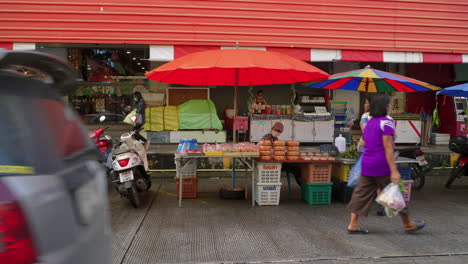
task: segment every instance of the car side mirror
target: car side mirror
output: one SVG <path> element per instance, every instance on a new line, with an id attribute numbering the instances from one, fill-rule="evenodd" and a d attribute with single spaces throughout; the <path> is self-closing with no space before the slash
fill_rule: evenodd
<path id="1" fill-rule="evenodd" d="M 106 117 L 104 115 L 99 118 L 99 122 L 101 122 L 101 123 L 105 121 Z"/>

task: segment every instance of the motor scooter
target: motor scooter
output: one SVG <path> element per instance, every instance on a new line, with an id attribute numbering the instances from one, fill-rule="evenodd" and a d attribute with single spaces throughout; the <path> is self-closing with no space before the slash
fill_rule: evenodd
<path id="1" fill-rule="evenodd" d="M 453 167 L 450 173 L 449 179 L 447 181 L 445 185 L 446 188 L 450 188 L 455 179 L 460 178 L 463 176 L 468 176 L 468 137 L 458 136 L 450 139 L 449 144 L 449 149 L 454 152 L 460 155 Z"/>
<path id="2" fill-rule="evenodd" d="M 112 168 L 113 170 L 112 161 L 112 157 L 111 152 L 112 154 L 113 143 L 112 138 L 108 135 L 107 135 L 103 133 L 110 127 L 104 127 L 106 128 L 101 128 L 94 130 L 88 132 L 88 136 L 89 136 L 91 140 L 93 140 L 99 149 L 103 157 L 103 162 L 105 165 L 107 169 L 107 174 L 108 176 L 112 174 L 113 173 Z M 105 116 L 101 116 L 99 120 L 100 120 L 101 124 L 105 120 Z"/>
<path id="3" fill-rule="evenodd" d="M 135 139 L 135 135 L 142 129 L 135 129 L 131 132 L 125 133 L 120 137 L 120 142 L 117 147 L 113 152 L 113 159 L 112 166 L 115 173 L 113 181 L 118 192 L 123 196 L 127 197 L 132 205 L 137 209 L 140 205 L 140 200 L 139 193 L 151 189 L 151 182 L 146 151 L 144 145 L 139 140 Z"/>

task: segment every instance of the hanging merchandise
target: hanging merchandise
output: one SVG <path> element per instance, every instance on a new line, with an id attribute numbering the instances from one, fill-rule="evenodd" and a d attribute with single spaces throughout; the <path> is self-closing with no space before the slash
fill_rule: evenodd
<path id="1" fill-rule="evenodd" d="M 295 103 L 296 97 L 297 95 L 296 90 L 295 83 L 292 83 L 291 86 L 291 90 L 292 92 L 290 100 L 291 100 L 291 106 L 294 108 L 296 104 Z"/>
<path id="2" fill-rule="evenodd" d="M 255 98 L 254 91 L 253 92 L 253 87 L 254 86 L 250 85 L 248 91 L 248 92 L 247 109 L 251 109 L 251 110 L 253 114 L 255 110 L 252 110 L 255 108 L 255 104 L 253 104 L 253 102 Z"/>
<path id="3" fill-rule="evenodd" d="M 440 122 L 439 115 L 437 107 L 437 104 L 433 112 L 433 127 L 438 128 L 440 127 Z"/>

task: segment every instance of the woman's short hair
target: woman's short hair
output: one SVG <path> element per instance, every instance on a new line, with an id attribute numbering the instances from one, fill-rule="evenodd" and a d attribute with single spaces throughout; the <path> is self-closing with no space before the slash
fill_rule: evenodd
<path id="1" fill-rule="evenodd" d="M 388 110 L 387 110 L 390 103 L 390 98 L 388 95 L 384 94 L 376 94 L 369 97 L 370 109 L 370 116 L 375 117 L 383 117 L 388 115 Z"/>

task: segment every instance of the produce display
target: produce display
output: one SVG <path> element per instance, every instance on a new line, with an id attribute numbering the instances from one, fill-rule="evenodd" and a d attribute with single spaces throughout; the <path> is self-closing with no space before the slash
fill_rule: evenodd
<path id="1" fill-rule="evenodd" d="M 330 157 L 328 153 L 316 153 L 300 152 L 300 142 L 296 141 L 280 141 L 280 140 L 272 142 L 270 141 L 263 140 L 259 142 L 260 156 L 260 160 L 268 161 L 272 160 L 281 162 L 282 161 L 296 161 L 300 160 L 319 161 L 333 161 L 337 158 L 333 157 Z"/>
<path id="2" fill-rule="evenodd" d="M 275 149 L 274 156 L 286 156 L 286 152 L 284 151 L 276 151 Z"/>
<path id="3" fill-rule="evenodd" d="M 286 142 L 285 141 L 277 140 L 273 142 L 273 145 L 276 146 L 286 146 Z"/>
<path id="4" fill-rule="evenodd" d="M 347 149 L 347 150 L 340 154 L 341 159 L 342 158 L 351 159 L 356 159 L 358 158 L 358 154 L 357 147 L 354 145 L 353 145 Z"/>
<path id="5" fill-rule="evenodd" d="M 248 142 L 241 142 L 243 143 L 230 144 L 224 143 L 226 144 L 203 144 L 203 153 L 208 156 L 220 156 L 227 155 L 225 156 L 234 155 L 239 155 L 239 153 L 242 153 L 254 156 L 260 154 L 260 148 L 255 144 Z M 269 153 L 271 151 L 263 151 Z"/>
<path id="6" fill-rule="evenodd" d="M 300 146 L 288 146 L 287 149 L 289 151 L 294 151 L 298 152 L 300 148 L 298 147 Z"/>

